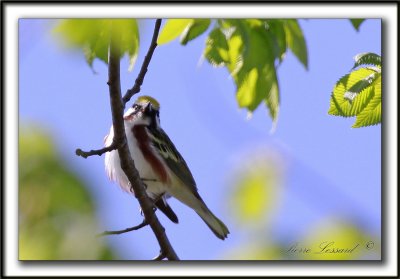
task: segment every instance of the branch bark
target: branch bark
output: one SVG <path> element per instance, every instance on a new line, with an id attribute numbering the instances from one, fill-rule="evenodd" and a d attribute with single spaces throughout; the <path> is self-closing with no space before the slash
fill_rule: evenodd
<path id="1" fill-rule="evenodd" d="M 139 93 L 144 80 L 144 78 L 147 72 L 148 68 L 150 62 L 155 49 L 157 46 L 157 40 L 161 24 L 161 19 L 157 19 L 156 21 L 154 30 L 150 46 L 143 62 L 141 69 L 137 78 L 136 79 L 133 87 L 127 91 L 123 98 L 124 105 L 130 100 L 133 95 Z"/>
<path id="2" fill-rule="evenodd" d="M 143 220 L 143 222 L 136 226 L 124 229 L 125 230 L 109 231 L 105 231 L 97 235 L 99 237 L 109 235 L 116 235 L 126 233 L 134 230 L 138 230 L 148 225 L 147 221 L 145 220 Z"/>
<path id="3" fill-rule="evenodd" d="M 161 19 L 157 19 L 155 25 L 152 38 L 151 43 L 141 67 L 140 71 L 138 75 L 132 88 L 127 90 L 127 91 L 122 99 L 123 101 L 124 108 L 126 104 L 132 97 L 132 96 L 140 92 L 141 86 L 142 85 L 155 49 L 157 46 L 157 40 L 161 24 Z M 114 139 L 113 143 L 108 147 L 96 150 L 84 151 L 80 149 L 76 149 L 76 155 L 85 158 L 85 159 L 90 156 L 96 155 L 100 156 L 105 153 L 117 149 L 119 145 L 124 144 L 121 142 L 119 142 Z"/>
<path id="4" fill-rule="evenodd" d="M 120 53 L 118 44 L 115 37 L 116 32 L 111 32 L 109 55 L 109 64 L 108 69 L 109 81 L 108 79 L 111 109 L 114 131 L 114 142 L 123 143 L 118 146 L 118 152 L 120 159 L 121 167 L 128 179 L 133 189 L 141 207 L 146 221 L 150 226 L 154 233 L 160 246 L 162 252 L 168 260 L 179 260 L 179 259 L 168 239 L 164 228 L 159 221 L 153 210 L 153 204 L 147 195 L 143 182 L 141 180 L 130 153 L 126 138 L 123 116 L 123 112 L 125 103 L 122 100 L 120 84 Z M 161 20 L 157 20 L 156 26 L 160 24 Z"/>
<path id="5" fill-rule="evenodd" d="M 120 145 L 122 144 L 119 142 L 113 141 L 112 144 L 107 147 L 102 148 L 102 149 L 86 151 L 82 151 L 81 149 L 76 149 L 76 155 L 85 158 L 85 159 L 90 156 L 96 155 L 100 156 L 105 153 L 108 152 L 112 151 L 118 148 L 119 144 Z"/>

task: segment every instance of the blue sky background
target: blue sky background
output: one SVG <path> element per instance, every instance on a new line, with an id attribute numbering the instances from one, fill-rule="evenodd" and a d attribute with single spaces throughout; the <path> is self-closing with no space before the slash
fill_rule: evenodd
<path id="1" fill-rule="evenodd" d="M 229 180 L 242 162 L 248 160 L 259 150 L 273 150 L 285 160 L 285 177 L 280 202 L 269 225 L 274 237 L 287 243 L 295 242 L 314 224 L 334 216 L 340 216 L 356 223 L 369 233 L 380 236 L 381 208 L 381 125 L 356 130 L 350 127 L 355 120 L 328 116 L 330 93 L 336 81 L 352 68 L 354 55 L 364 52 L 381 53 L 381 23 L 380 19 L 366 20 L 357 33 L 348 20 L 322 19 L 300 20 L 309 52 L 309 71 L 289 52 L 278 71 L 281 99 L 280 113 L 276 131 L 270 134 L 272 123 L 265 108 L 259 107 L 249 121 L 246 111 L 239 109 L 235 99 L 235 87 L 226 70 L 212 68 L 207 61 L 200 62 L 206 36 L 202 36 L 182 47 L 177 41 L 156 48 L 140 94 L 152 95 L 161 102 L 161 123 L 191 168 L 201 194 L 208 205 L 230 228 L 231 234 L 225 242 L 217 239 L 192 210 L 174 200 L 169 201 L 181 220 L 177 226 L 162 215 L 158 214 L 179 256 L 184 259 L 216 259 L 250 237 L 231 215 L 226 197 L 233 191 Z M 100 230 L 121 229 L 137 224 L 141 221 L 136 200 L 123 192 L 107 178 L 104 172 L 104 157 L 92 157 L 85 160 L 75 155 L 75 148 L 86 150 L 101 147 L 111 124 L 107 79 L 107 66 L 101 61 L 94 61 L 94 75 L 79 51 L 65 50 L 50 34 L 54 20 L 20 19 L 19 24 L 19 104 L 20 124 L 39 123 L 53 136 L 67 164 L 85 180 L 95 199 Z M 146 259 L 154 257 L 158 252 L 158 245 L 152 233 L 147 228 L 133 233 L 108 237 L 109 241 L 124 259 Z M 123 93 L 132 86 L 150 41 L 154 21 L 145 21 L 141 26 L 141 47 L 134 72 L 128 72 L 128 58 L 123 58 L 121 65 L 121 78 Z"/>

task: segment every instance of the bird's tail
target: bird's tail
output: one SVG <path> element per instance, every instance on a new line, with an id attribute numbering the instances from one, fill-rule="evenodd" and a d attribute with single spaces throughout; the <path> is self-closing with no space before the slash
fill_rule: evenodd
<path id="1" fill-rule="evenodd" d="M 156 207 L 162 211 L 172 222 L 177 223 L 179 222 L 178 218 L 172 209 L 164 199 L 159 199 L 159 200 L 155 202 Z"/>
<path id="2" fill-rule="evenodd" d="M 215 235 L 219 238 L 223 240 L 226 238 L 229 233 L 229 231 L 225 224 L 219 219 L 211 212 L 197 192 L 197 190 L 190 189 L 187 187 L 171 187 L 169 193 L 172 196 L 176 198 L 194 210 L 203 220 Z"/>
<path id="3" fill-rule="evenodd" d="M 202 205 L 201 209 L 196 210 L 196 212 L 203 220 L 215 235 L 222 240 L 226 239 L 229 232 L 229 231 L 225 224 L 212 213 L 203 202 L 204 207 Z"/>

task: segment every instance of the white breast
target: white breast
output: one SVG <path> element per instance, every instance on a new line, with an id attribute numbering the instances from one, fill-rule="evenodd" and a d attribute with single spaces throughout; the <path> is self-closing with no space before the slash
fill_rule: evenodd
<path id="1" fill-rule="evenodd" d="M 136 169 L 138 170 L 140 176 L 143 180 L 147 187 L 147 192 L 149 196 L 154 198 L 161 194 L 165 192 L 166 186 L 159 182 L 155 181 L 147 181 L 152 179 L 157 180 L 157 177 L 150 165 L 144 158 L 142 153 L 138 147 L 136 139 L 132 133 L 130 125 L 125 125 L 125 130 L 127 138 L 129 150 L 134 161 Z M 117 150 L 115 150 L 106 153 L 105 158 L 105 169 L 107 174 L 110 179 L 117 182 L 124 191 L 130 192 L 130 184 L 125 174 L 121 168 L 119 155 Z M 111 127 L 109 135 L 105 139 L 105 146 L 111 145 L 114 136 L 113 127 Z"/>

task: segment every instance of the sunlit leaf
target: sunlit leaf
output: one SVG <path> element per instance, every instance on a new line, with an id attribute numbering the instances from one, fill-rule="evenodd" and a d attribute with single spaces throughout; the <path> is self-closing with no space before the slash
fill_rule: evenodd
<path id="1" fill-rule="evenodd" d="M 247 107 L 251 110 L 254 110 L 262 100 L 262 96 L 260 93 L 257 97 L 258 90 L 257 92 L 257 84 L 259 77 L 259 73 L 257 68 L 252 68 L 250 71 L 246 72 L 243 79 L 237 79 L 239 82 L 237 92 L 237 97 L 238 103 L 240 107 Z"/>
<path id="2" fill-rule="evenodd" d="M 353 67 L 353 69 L 362 65 L 373 65 L 378 67 L 381 68 L 381 56 L 378 55 L 374 53 L 363 53 L 359 54 L 354 57 L 355 63 L 355 64 Z"/>
<path id="3" fill-rule="evenodd" d="M 92 67 L 94 59 L 98 58 L 108 64 L 108 49 L 110 41 L 111 32 L 114 34 L 121 51 L 121 58 L 124 54 L 128 54 L 130 61 L 130 68 L 132 68 L 135 62 L 138 53 L 139 45 L 139 35 L 137 23 L 135 19 L 68 19 L 60 21 L 53 31 L 56 34 L 60 35 L 64 41 L 68 46 L 81 48 L 90 67 Z"/>
<path id="4" fill-rule="evenodd" d="M 253 25 L 253 27 L 239 23 L 237 29 L 243 39 L 246 40 L 243 47 L 242 56 L 242 65 L 239 71 L 233 74 L 237 87 L 237 98 L 239 106 L 247 108 L 250 111 L 254 111 L 264 99 L 268 103 L 273 110 L 270 114 L 273 118 L 275 120 L 277 116 L 277 109 L 272 102 L 267 101 L 272 87 L 275 86 L 274 90 L 278 90 L 274 63 L 275 55 L 273 48 L 273 40 L 271 36 L 263 26 Z"/>
<path id="5" fill-rule="evenodd" d="M 379 55 L 372 53 L 362 53 L 355 56 L 355 64 L 351 72 L 340 79 L 336 84 L 331 95 L 330 107 L 328 113 L 332 115 L 347 117 L 351 117 L 356 116 L 356 121 L 353 126 L 353 128 L 357 128 L 379 124 L 381 121 L 381 59 Z"/>
<path id="6" fill-rule="evenodd" d="M 180 39 L 181 44 L 185 45 L 190 41 L 196 38 L 205 32 L 208 28 L 212 20 L 208 19 L 194 19 L 191 24 L 188 25 L 183 31 L 181 35 L 181 41 Z"/>
<path id="7" fill-rule="evenodd" d="M 366 20 L 364 19 L 350 19 L 351 22 L 354 28 L 358 31 L 359 31 L 360 25 Z"/>
<path id="8" fill-rule="evenodd" d="M 373 97 L 372 99 L 364 109 L 357 115 L 355 125 L 354 123 L 353 128 L 357 128 L 362 127 L 374 125 L 381 123 L 381 78 L 379 78 L 373 87 L 372 85 L 370 90 L 373 90 Z"/>
<path id="9" fill-rule="evenodd" d="M 259 27 L 263 26 L 265 27 L 268 25 L 265 25 L 265 21 L 260 19 L 245 19 L 242 21 L 247 22 L 245 23 L 251 27 Z"/>
<path id="10" fill-rule="evenodd" d="M 370 87 L 374 86 L 375 82 L 380 76 L 380 74 L 371 69 L 365 68 L 360 68 L 341 78 L 334 87 L 331 98 L 331 103 L 328 114 L 346 117 L 350 117 L 358 115 L 367 105 L 370 100 L 372 99 L 374 92 Z"/>
<path id="11" fill-rule="evenodd" d="M 223 66 L 230 61 L 229 52 L 229 48 L 227 40 L 225 36 L 219 28 L 215 28 L 210 33 L 206 41 L 206 46 L 204 50 L 204 55 L 211 64 L 216 67 Z"/>
<path id="12" fill-rule="evenodd" d="M 235 30 L 231 35 L 229 35 L 228 42 L 228 48 L 229 62 L 227 65 L 227 67 L 230 73 L 233 77 L 240 71 L 243 65 L 243 52 L 244 46 L 245 44 L 244 39 L 240 33 L 241 32 L 239 32 Z M 229 30 L 224 30 L 228 35 L 229 33 L 232 29 L 227 29 Z"/>
<path id="13" fill-rule="evenodd" d="M 265 99 L 265 102 L 269 110 L 270 117 L 275 121 L 276 121 L 278 116 L 279 110 L 279 103 L 280 101 L 278 84 L 275 77 L 271 87 L 270 90 Z"/>
<path id="14" fill-rule="evenodd" d="M 286 41 L 288 46 L 291 50 L 296 56 L 306 69 L 308 69 L 308 57 L 306 43 L 301 29 L 296 19 L 289 19 L 285 21 L 285 27 Z"/>
<path id="15" fill-rule="evenodd" d="M 185 29 L 186 28 L 193 23 L 193 19 L 168 19 L 162 29 L 159 35 L 157 42 L 160 45 L 165 44 L 179 37 L 180 35 Z"/>
<path id="16" fill-rule="evenodd" d="M 206 42 L 206 46 L 203 53 L 212 66 L 219 67 L 226 67 L 234 81 L 236 86 L 236 96 L 239 107 L 247 109 L 250 113 L 257 109 L 261 103 L 265 104 L 275 125 L 278 118 L 279 108 L 279 88 L 276 70 L 276 66 L 283 61 L 289 47 L 303 65 L 308 68 L 308 61 L 306 43 L 301 29 L 297 20 L 269 19 L 217 19 L 214 29 L 209 33 Z M 193 20 L 169 20 L 164 27 L 161 42 L 166 42 L 176 38 L 181 34 L 181 41 L 184 45 L 190 40 L 203 33 L 209 27 L 209 21 L 191 19 Z"/>
<path id="17" fill-rule="evenodd" d="M 347 90 L 344 94 L 344 98 L 348 100 L 351 104 L 354 100 L 359 94 L 373 83 L 376 79 L 380 77 L 381 76 L 377 73 L 373 73 L 363 79 L 359 80 Z M 356 110 L 354 113 L 356 114 L 360 112 Z"/>

